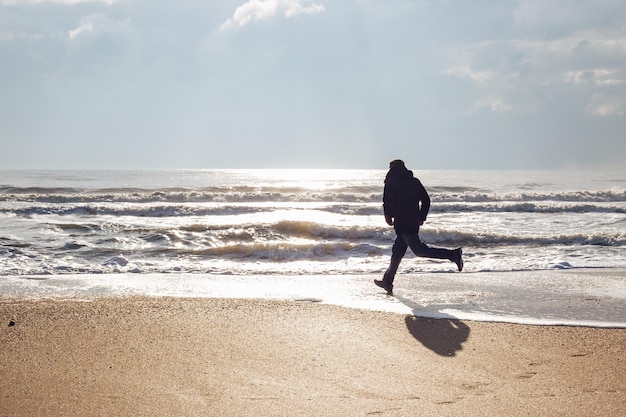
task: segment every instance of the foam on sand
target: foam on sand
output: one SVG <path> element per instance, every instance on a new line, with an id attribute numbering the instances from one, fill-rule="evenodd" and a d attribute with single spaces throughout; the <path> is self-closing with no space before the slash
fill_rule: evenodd
<path id="1" fill-rule="evenodd" d="M 396 277 L 394 297 L 389 297 L 373 284 L 374 275 L 333 275 L 297 276 L 182 274 L 150 274 L 7 276 L 0 279 L 0 296 L 24 299 L 89 299 L 114 296 L 156 296 L 260 299 L 323 303 L 355 308 L 414 315 L 424 317 L 503 322 L 538 325 L 557 325 L 626 328 L 626 271 L 620 269 L 580 270 L 561 270 L 505 272 L 402 274 Z"/>

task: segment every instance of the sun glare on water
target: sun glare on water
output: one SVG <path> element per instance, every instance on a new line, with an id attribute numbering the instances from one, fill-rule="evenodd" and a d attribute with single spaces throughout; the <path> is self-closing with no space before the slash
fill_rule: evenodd
<path id="1" fill-rule="evenodd" d="M 352 181 L 352 185 L 362 185 L 363 178 L 370 178 L 379 182 L 381 176 L 380 172 L 373 170 L 333 169 L 268 169 L 266 170 L 254 170 L 255 176 L 261 180 L 265 180 L 284 184 L 284 186 L 296 187 L 309 190 L 319 190 L 332 188 L 340 184 L 345 185 Z"/>

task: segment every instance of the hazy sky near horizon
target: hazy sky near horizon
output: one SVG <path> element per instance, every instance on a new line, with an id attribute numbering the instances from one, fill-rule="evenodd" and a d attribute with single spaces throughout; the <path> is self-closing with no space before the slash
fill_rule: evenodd
<path id="1" fill-rule="evenodd" d="M 499 169 L 624 168 L 626 164 L 626 2 L 622 0 L 530 0 L 516 1 L 474 0 L 179 0 L 0 0 L 0 168 L 386 168 L 390 159 L 403 158 L 412 169 Z"/>

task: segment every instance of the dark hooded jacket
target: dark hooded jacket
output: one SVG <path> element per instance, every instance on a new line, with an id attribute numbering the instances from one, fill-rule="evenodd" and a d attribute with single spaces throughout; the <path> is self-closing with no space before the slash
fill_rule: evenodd
<path id="1" fill-rule="evenodd" d="M 392 224 L 392 219 L 396 234 L 417 233 L 422 222 L 425 221 L 430 207 L 430 199 L 427 192 L 419 180 L 413 176 L 413 173 L 404 166 L 393 166 L 388 172 L 385 181 L 383 200 L 384 213 L 387 224 Z"/>

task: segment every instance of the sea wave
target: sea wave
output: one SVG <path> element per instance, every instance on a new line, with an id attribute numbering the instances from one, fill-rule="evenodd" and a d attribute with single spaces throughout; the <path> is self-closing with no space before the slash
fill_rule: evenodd
<path id="1" fill-rule="evenodd" d="M 381 189 L 377 187 L 344 187 L 321 190 L 310 189 L 305 187 L 260 187 L 241 186 L 227 187 L 219 186 L 195 189 L 181 188 L 151 189 L 115 188 L 96 190 L 78 190 L 74 188 L 48 188 L 28 187 L 23 188 L 15 187 L 0 187 L 0 201 L 16 201 L 50 203 L 73 203 L 114 202 L 121 203 L 186 202 L 247 202 L 251 203 L 260 202 L 331 202 L 335 201 L 352 202 L 367 202 L 380 201 L 382 197 Z"/>
<path id="2" fill-rule="evenodd" d="M 430 210 L 434 213 L 494 213 L 498 212 L 507 213 L 548 213 L 552 214 L 563 213 L 626 213 L 626 204 L 619 202 L 606 202 L 600 201 L 583 203 L 575 202 L 551 201 L 544 200 L 532 202 L 504 201 L 489 202 L 467 203 L 448 202 L 438 204 Z"/>
<path id="3" fill-rule="evenodd" d="M 190 244 L 215 246 L 234 241 L 243 242 L 262 242 L 275 241 L 284 242 L 294 238 L 304 240 L 320 241 L 331 240 L 361 241 L 368 240 L 376 242 L 389 240 L 394 234 L 391 228 L 384 226 L 377 227 L 367 226 L 345 226 L 324 224 L 311 221 L 284 220 L 268 223 L 218 224 L 206 224 L 198 223 L 162 226 L 158 224 L 143 224 L 131 225 L 108 222 L 99 223 L 95 222 L 70 223 L 50 222 L 46 226 L 49 230 L 67 233 L 73 236 L 99 237 L 98 244 L 103 244 L 109 241 L 116 243 L 115 238 L 134 238 L 153 243 L 177 243 L 181 242 Z"/>
<path id="4" fill-rule="evenodd" d="M 166 217 L 188 217 L 229 216 L 272 212 L 278 210 L 285 210 L 284 206 L 270 205 L 256 205 L 248 203 L 238 204 L 183 204 L 175 203 L 167 204 L 109 203 L 79 204 L 22 204 L 0 208 L 0 215 L 29 217 L 38 215 L 75 216 L 87 217 L 94 216 Z M 626 213 L 626 203 L 604 202 L 522 202 L 498 201 L 496 202 L 446 202 L 432 205 L 429 213 L 553 213 Z M 365 216 L 382 215 L 382 203 L 348 203 L 326 204 L 317 202 L 314 206 L 287 207 L 295 211 L 312 209 L 324 212 L 352 216 Z"/>
<path id="5" fill-rule="evenodd" d="M 435 201 L 442 202 L 471 202 L 475 203 L 488 202 L 570 202 L 574 203 L 597 202 L 609 203 L 612 202 L 626 202 L 626 190 L 602 190 L 598 191 L 578 191 L 556 192 L 515 192 L 501 193 L 479 192 L 451 193 L 436 193 L 431 194 L 431 198 Z"/>
<path id="6" fill-rule="evenodd" d="M 198 223 L 176 224 L 145 223 L 132 225 L 112 222 L 49 222 L 42 226 L 47 230 L 45 239 L 38 241 L 25 241 L 9 236 L 0 237 L 0 248 L 12 251 L 35 247 L 42 252 L 60 253 L 79 252 L 98 257 L 100 250 L 108 254 L 122 249 L 141 252 L 151 256 L 160 253 L 180 254 L 187 250 L 198 251 L 221 251 L 225 248 L 249 247 L 252 252 L 261 245 L 359 245 L 364 244 L 388 248 L 396 237 L 393 229 L 385 225 L 378 226 L 366 225 L 336 225 L 320 223 L 314 221 L 282 220 L 274 222 L 263 223 L 223 224 L 219 225 Z M 619 229 L 593 230 L 583 231 L 575 228 L 550 231 L 531 231 L 496 229 L 455 229 L 424 227 L 420 232 L 421 239 L 427 244 L 446 247 L 494 247 L 499 246 L 522 247 L 588 246 L 626 247 L 626 233 Z"/>
<path id="7" fill-rule="evenodd" d="M 375 245 L 364 243 L 336 242 L 308 243 L 268 242 L 267 243 L 235 244 L 195 250 L 186 250 L 178 251 L 180 255 L 203 257 L 223 257 L 278 261 L 286 261 L 301 260 L 318 261 L 326 259 L 332 260 L 343 259 L 347 256 L 364 257 L 384 254 L 385 249 Z"/>
<path id="8" fill-rule="evenodd" d="M 565 233 L 561 233 L 540 235 L 536 234 L 532 235 L 521 235 L 517 233 L 505 234 L 494 232 L 470 233 L 435 230 L 426 230 L 420 233 L 424 241 L 432 244 L 469 246 L 476 247 L 515 246 L 549 247 L 550 246 L 584 246 L 588 245 L 617 247 L 626 246 L 626 234 L 617 232 L 613 233 L 592 233 L 586 234 L 575 231 L 569 234 Z"/>
<path id="9" fill-rule="evenodd" d="M 34 205 L 25 207 L 1 208 L 0 214 L 22 216 L 48 215 L 61 216 L 119 216 L 142 217 L 172 217 L 205 216 L 237 215 L 273 211 L 274 207 L 235 205 L 209 207 L 203 206 L 181 205 L 146 205 L 138 204 L 133 206 L 112 204 L 65 205 Z"/>
<path id="10" fill-rule="evenodd" d="M 396 234 L 384 221 L 382 199 L 384 172 L 307 173 L 308 177 L 284 171 L 233 171 L 104 172 L 100 171 L 62 172 L 4 172 L 0 181 L 0 275 L 44 273 L 170 272 L 261 273 L 354 273 L 361 270 L 379 274 L 386 265 Z M 626 194 L 623 176 L 557 174 L 503 172 L 424 172 L 425 181 L 432 200 L 429 217 L 419 234 L 427 245 L 450 248 L 464 246 L 468 271 L 529 268 L 623 266 L 623 251 L 626 246 Z M 446 262 L 420 260 L 414 264 L 417 271 L 454 268 Z"/>
<path id="11" fill-rule="evenodd" d="M 382 186 L 345 186 L 319 190 L 304 187 L 240 186 L 225 187 L 144 189 L 138 188 L 117 188 L 95 189 L 24 187 L 2 186 L 0 190 L 0 202 L 20 202 L 65 204 L 72 203 L 248 203 L 267 202 L 271 203 L 308 202 L 331 203 L 335 202 L 346 203 L 382 203 Z M 467 187 L 435 187 L 430 193 L 432 201 L 442 203 L 531 203 L 536 202 L 589 203 L 626 203 L 626 190 L 575 191 L 561 192 L 528 192 L 500 193 L 477 190 Z"/>

